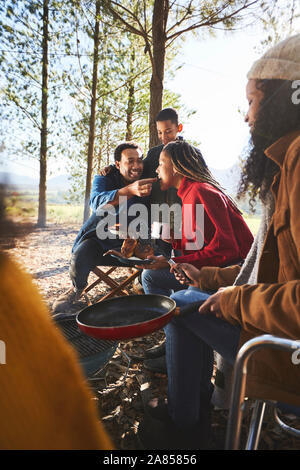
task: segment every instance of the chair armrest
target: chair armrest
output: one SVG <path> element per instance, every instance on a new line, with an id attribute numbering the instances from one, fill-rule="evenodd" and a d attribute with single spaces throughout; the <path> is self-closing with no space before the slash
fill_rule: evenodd
<path id="1" fill-rule="evenodd" d="M 261 335 L 246 342 L 240 349 L 235 362 L 233 376 L 233 384 L 230 409 L 229 417 L 227 427 L 225 448 L 228 450 L 231 449 L 238 449 L 243 405 L 245 397 L 245 391 L 248 361 L 252 354 L 258 350 L 270 347 L 276 349 L 294 352 L 300 348 L 300 344 L 298 341 L 277 337 L 273 335 Z"/>

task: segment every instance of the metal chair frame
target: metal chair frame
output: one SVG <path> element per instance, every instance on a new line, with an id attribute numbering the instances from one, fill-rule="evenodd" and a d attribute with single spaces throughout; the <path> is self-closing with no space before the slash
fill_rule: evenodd
<path id="1" fill-rule="evenodd" d="M 236 358 L 233 375 L 233 386 L 231 398 L 231 402 L 229 416 L 227 426 L 225 450 L 238 450 L 239 448 L 242 415 L 245 407 L 245 391 L 248 361 L 252 354 L 258 350 L 270 347 L 276 349 L 293 352 L 299 347 L 299 342 L 283 338 L 276 337 L 272 335 L 262 335 L 250 340 L 241 347 Z M 247 443 L 246 444 L 246 450 L 256 450 L 258 446 L 262 423 L 267 401 L 257 400 L 255 404 L 251 419 Z M 275 418 L 280 426 L 294 436 L 300 437 L 300 431 L 292 428 L 283 423 L 278 416 L 277 410 L 275 408 Z"/>

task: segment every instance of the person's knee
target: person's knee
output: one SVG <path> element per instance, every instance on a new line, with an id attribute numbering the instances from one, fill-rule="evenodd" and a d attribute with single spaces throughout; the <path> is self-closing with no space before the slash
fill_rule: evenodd
<path id="1" fill-rule="evenodd" d="M 147 282 L 148 282 L 150 278 L 151 270 L 144 269 L 142 272 L 141 277 L 142 283 Z"/>
<path id="2" fill-rule="evenodd" d="M 148 269 L 144 269 L 142 273 L 141 278 L 144 289 L 148 287 L 146 286 L 151 286 L 154 284 L 155 284 L 156 275 L 156 271 Z"/>
<path id="3" fill-rule="evenodd" d="M 169 297 L 175 301 L 177 306 L 180 307 L 185 305 L 191 301 L 182 293 L 185 291 L 178 291 L 174 293 Z"/>
<path id="4" fill-rule="evenodd" d="M 171 299 L 175 300 L 177 306 L 179 307 L 184 306 L 191 303 L 198 302 L 200 303 L 205 301 L 205 300 L 211 295 L 201 290 L 189 289 L 183 289 L 185 290 L 180 290 L 171 295 Z"/>

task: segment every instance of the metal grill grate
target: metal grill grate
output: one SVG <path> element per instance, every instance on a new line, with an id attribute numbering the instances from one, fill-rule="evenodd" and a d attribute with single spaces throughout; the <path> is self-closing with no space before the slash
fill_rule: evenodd
<path id="1" fill-rule="evenodd" d="M 88 336 L 83 333 L 79 328 L 76 321 L 76 319 L 74 316 L 71 318 L 67 318 L 56 320 L 57 325 L 65 337 L 72 345 L 77 351 L 79 355 L 80 359 L 86 358 L 107 350 L 111 348 L 116 345 L 116 342 L 112 340 L 99 340 Z"/>

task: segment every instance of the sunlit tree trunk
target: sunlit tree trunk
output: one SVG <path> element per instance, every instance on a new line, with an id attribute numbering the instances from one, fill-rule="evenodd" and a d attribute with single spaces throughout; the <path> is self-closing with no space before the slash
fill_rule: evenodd
<path id="1" fill-rule="evenodd" d="M 93 66 L 92 89 L 91 106 L 89 126 L 88 154 L 87 161 L 86 186 L 85 191 L 84 214 L 84 221 L 87 220 L 90 214 L 90 207 L 89 205 L 91 189 L 92 180 L 93 162 L 94 153 L 95 131 L 96 111 L 97 93 L 98 71 L 98 67 L 99 37 L 100 13 L 100 0 L 96 0 L 96 16 L 94 34 L 94 43 Z"/>
<path id="2" fill-rule="evenodd" d="M 153 47 L 152 74 L 150 85 L 150 99 L 149 122 L 149 148 L 159 144 L 160 142 L 157 135 L 155 119 L 158 113 L 162 108 L 164 74 L 166 47 L 166 27 L 169 9 L 169 0 L 155 0 L 153 9 L 152 32 Z"/>
<path id="3" fill-rule="evenodd" d="M 133 124 L 133 114 L 135 106 L 135 94 L 134 79 L 132 79 L 129 84 L 128 91 L 128 101 L 126 113 L 126 141 L 130 141 L 133 140 L 132 126 Z M 135 67 L 135 51 L 133 47 L 131 54 L 130 61 L 130 72 L 131 76 L 133 76 Z"/>
<path id="4" fill-rule="evenodd" d="M 47 135 L 48 131 L 47 127 L 48 109 L 48 35 L 49 19 L 48 0 L 43 0 L 43 34 L 42 47 L 43 51 L 42 66 L 42 95 L 41 118 L 41 133 L 40 156 L 40 170 L 39 193 L 38 218 L 37 225 L 40 227 L 45 227 L 46 223 L 46 189 L 47 167 Z"/>

